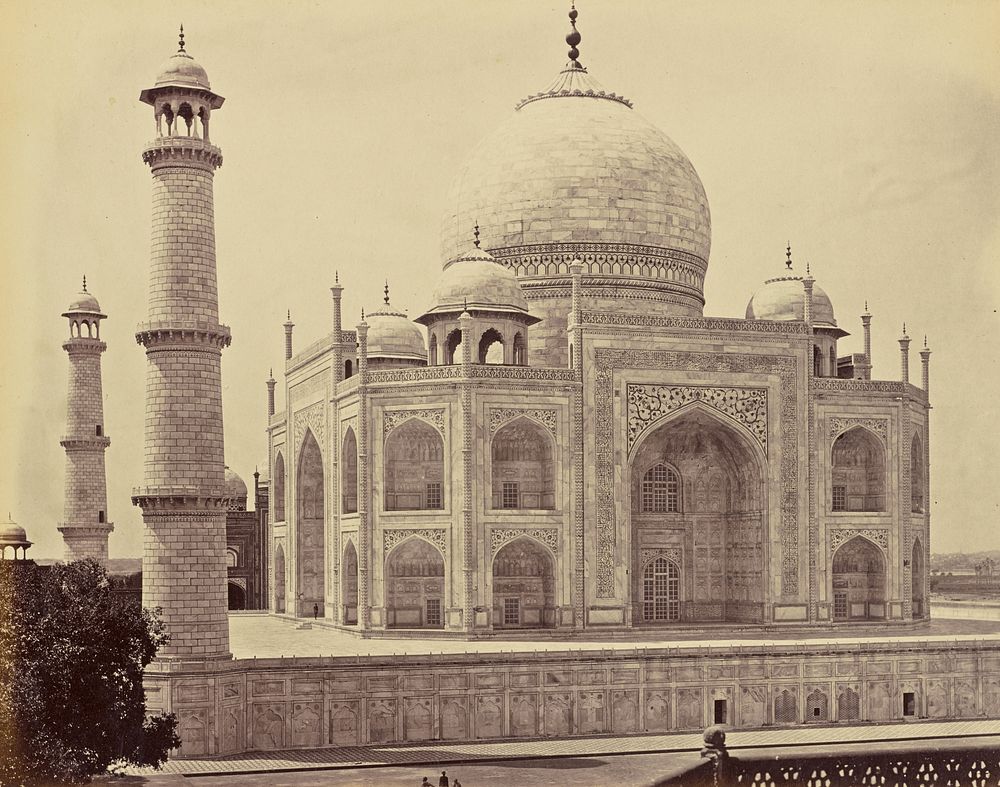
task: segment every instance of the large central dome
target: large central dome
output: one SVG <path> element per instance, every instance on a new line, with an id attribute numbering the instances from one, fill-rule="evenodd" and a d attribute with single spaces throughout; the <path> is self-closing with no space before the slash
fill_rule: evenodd
<path id="1" fill-rule="evenodd" d="M 544 342 L 550 350 L 537 355 L 532 362 L 558 366 L 565 362 L 564 333 L 570 283 L 567 266 L 577 256 L 585 263 L 584 294 L 588 307 L 608 311 L 701 316 L 704 303 L 703 285 L 710 249 L 710 215 L 706 194 L 694 167 L 676 144 L 634 110 L 624 97 L 605 91 L 574 58 L 548 89 L 521 100 L 514 114 L 476 147 L 454 181 L 442 228 L 442 256 L 445 264 L 466 249 L 471 228 L 479 224 L 484 248 L 518 275 L 529 301 L 562 301 L 532 304 L 532 311 L 545 320 L 540 331 L 553 334 Z"/>

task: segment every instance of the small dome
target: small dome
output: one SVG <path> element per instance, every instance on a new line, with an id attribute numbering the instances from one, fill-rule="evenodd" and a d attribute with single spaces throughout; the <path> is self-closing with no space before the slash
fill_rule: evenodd
<path id="1" fill-rule="evenodd" d="M 752 297 L 746 309 L 746 319 L 785 321 L 802 321 L 804 317 L 804 303 L 805 293 L 802 276 L 787 276 L 768 280 Z M 837 327 L 831 300 L 822 288 L 814 284 L 812 302 L 812 324 L 822 327 Z"/>
<path id="2" fill-rule="evenodd" d="M 240 476 L 229 468 L 229 466 L 225 466 L 224 492 L 226 497 L 230 498 L 229 506 L 229 510 L 246 511 L 248 491 L 246 484 Z"/>
<path id="3" fill-rule="evenodd" d="M 367 353 L 370 358 L 389 358 L 425 360 L 427 353 L 422 330 L 401 311 L 394 310 L 387 302 L 377 310 L 367 314 L 365 319 L 369 326 L 367 338 Z"/>
<path id="4" fill-rule="evenodd" d="M 99 303 L 94 295 L 83 289 L 76 297 L 68 307 L 67 312 L 82 312 L 95 313 L 99 314 L 101 311 Z"/>
<path id="5" fill-rule="evenodd" d="M 428 316 L 438 313 L 445 313 L 469 309 L 521 313 L 528 317 L 529 307 L 516 276 L 511 270 L 496 262 L 488 252 L 476 247 L 469 253 L 447 262 L 433 293 L 433 307 L 418 320 L 423 323 Z"/>
<path id="6" fill-rule="evenodd" d="M 9 519 L 6 523 L 0 523 L 0 544 L 5 544 L 9 546 L 15 544 L 19 546 L 23 544 L 29 545 L 32 543 L 27 540 L 26 531 Z"/>
<path id="7" fill-rule="evenodd" d="M 179 51 L 168 59 L 161 69 L 155 81 L 155 87 L 178 86 L 200 88 L 206 90 L 211 90 L 207 73 L 203 67 L 199 64 L 185 51 Z"/>

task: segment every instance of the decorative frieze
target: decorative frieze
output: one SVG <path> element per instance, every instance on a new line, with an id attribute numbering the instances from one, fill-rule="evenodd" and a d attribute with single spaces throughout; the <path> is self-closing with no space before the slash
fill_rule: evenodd
<path id="1" fill-rule="evenodd" d="M 546 546 L 554 553 L 558 553 L 559 534 L 557 528 L 498 528 L 491 531 L 491 556 L 496 554 L 503 546 L 511 541 L 520 537 L 529 537 L 538 541 Z"/>
<path id="2" fill-rule="evenodd" d="M 885 442 L 887 441 L 888 423 L 888 419 L 878 418 L 848 417 L 842 417 L 834 416 L 829 419 L 829 437 L 834 438 L 856 426 L 861 426 L 871 431 L 877 435 Z"/>
<path id="3" fill-rule="evenodd" d="M 412 536 L 423 538 L 438 548 L 443 554 L 447 554 L 447 534 L 445 528 L 422 528 L 418 529 L 387 529 L 383 531 L 383 556 L 387 555 L 396 546 L 404 540 Z"/>
<path id="4" fill-rule="evenodd" d="M 429 409 L 383 410 L 383 439 L 395 428 L 410 418 L 417 418 L 426 422 L 432 426 L 443 436 L 445 432 L 444 413 L 444 408 Z"/>
<path id="5" fill-rule="evenodd" d="M 799 479 L 796 425 L 799 421 L 796 379 L 797 360 L 794 356 L 698 353 L 646 350 L 597 348 L 595 352 L 595 430 L 597 507 L 596 589 L 598 598 L 613 598 L 615 594 L 615 559 L 617 526 L 614 493 L 616 468 L 614 398 L 616 373 L 631 370 L 700 371 L 775 375 L 780 380 L 779 411 L 780 479 L 781 484 L 779 538 L 781 549 L 781 596 L 797 596 L 799 589 Z"/>
<path id="6" fill-rule="evenodd" d="M 902 394 L 907 392 L 907 384 L 896 381 L 867 381 L 851 379 L 827 378 L 814 378 L 812 386 L 815 390 L 870 393 L 883 393 Z"/>
<path id="7" fill-rule="evenodd" d="M 557 414 L 555 408 L 536 408 L 530 409 L 508 408 L 491 408 L 489 412 L 489 432 L 491 436 L 507 423 L 519 417 L 528 417 L 540 423 L 555 436 L 557 432 Z"/>
<path id="8" fill-rule="evenodd" d="M 650 561 L 656 558 L 662 557 L 677 564 L 680 568 L 682 565 L 682 549 L 678 547 L 659 547 L 657 548 L 645 548 L 640 550 L 640 564 L 644 566 Z"/>
<path id="9" fill-rule="evenodd" d="M 584 311 L 581 317 L 583 324 L 598 326 L 616 326 L 645 328 L 689 329 L 703 331 L 715 331 L 745 333 L 783 334 L 807 334 L 806 324 L 800 322 L 690 317 Z"/>
<path id="10" fill-rule="evenodd" d="M 638 439 L 648 428 L 670 413 L 695 402 L 700 402 L 733 419 L 748 429 L 767 454 L 767 399 L 768 393 L 766 388 L 749 388 L 653 385 L 647 384 L 628 384 L 626 388 L 627 396 L 627 451 L 630 452 Z"/>
<path id="11" fill-rule="evenodd" d="M 861 536 L 871 541 L 884 551 L 888 550 L 889 529 L 880 528 L 850 528 L 848 529 L 837 529 L 829 531 L 830 552 L 831 556 L 845 543 L 855 537 Z"/>
<path id="12" fill-rule="evenodd" d="M 307 427 L 312 431 L 322 451 L 325 447 L 325 419 L 322 402 L 318 402 L 299 411 L 293 413 L 293 443 L 296 448 L 300 447 Z"/>

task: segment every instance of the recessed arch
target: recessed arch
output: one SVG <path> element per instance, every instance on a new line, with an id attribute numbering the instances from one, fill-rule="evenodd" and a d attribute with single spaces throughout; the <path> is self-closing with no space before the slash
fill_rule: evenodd
<path id="1" fill-rule="evenodd" d="M 480 338 L 478 353 L 478 361 L 480 365 L 491 364 L 504 364 L 505 344 L 502 334 L 495 328 L 489 328 L 484 332 Z"/>
<path id="2" fill-rule="evenodd" d="M 926 578 L 924 548 L 919 537 L 915 537 L 913 542 L 911 552 L 911 589 L 912 617 L 917 618 L 922 618 L 927 616 L 926 601 Z"/>
<path id="3" fill-rule="evenodd" d="M 352 427 L 348 426 L 345 431 L 342 446 L 341 463 L 342 514 L 357 513 L 358 507 L 358 448 L 355 433 Z"/>
<path id="4" fill-rule="evenodd" d="M 434 510 L 444 508 L 444 444 L 441 435 L 436 428 L 420 418 L 412 417 L 395 427 L 386 438 L 384 450 L 384 503 L 386 511 L 407 510 Z"/>
<path id="5" fill-rule="evenodd" d="M 443 555 L 435 545 L 417 534 L 408 537 L 394 547 L 386 557 L 384 566 L 386 615 L 388 628 L 443 628 L 445 589 L 445 564 Z"/>
<path id="6" fill-rule="evenodd" d="M 284 522 L 286 515 L 286 504 L 285 499 L 286 479 L 285 462 L 281 451 L 277 451 L 275 456 L 273 477 L 274 477 L 273 491 L 274 507 L 274 518 L 275 522 Z"/>
<path id="7" fill-rule="evenodd" d="M 911 513 L 925 513 L 925 482 L 926 476 L 923 445 L 919 434 L 915 433 L 911 439 L 910 462 L 911 506 Z"/>
<path id="8" fill-rule="evenodd" d="M 520 332 L 516 332 L 512 341 L 512 360 L 514 365 L 523 366 L 527 365 L 527 349 L 524 334 Z"/>
<path id="9" fill-rule="evenodd" d="M 429 337 L 428 346 L 428 357 L 429 365 L 433 366 L 438 364 L 438 341 L 436 333 L 431 333 Z"/>
<path id="10" fill-rule="evenodd" d="M 556 624 L 556 562 L 551 551 L 538 540 L 525 536 L 519 536 L 501 547 L 493 557 L 492 568 L 493 628 L 553 628 Z"/>
<path id="11" fill-rule="evenodd" d="M 886 561 L 882 551 L 875 543 L 860 534 L 851 538 L 838 548 L 832 558 L 832 594 L 834 609 L 834 619 L 839 621 L 881 619 L 886 618 Z"/>
<path id="12" fill-rule="evenodd" d="M 639 437 L 629 459 L 627 478 L 631 567 L 629 577 L 634 626 L 662 625 L 677 621 L 702 621 L 763 622 L 768 591 L 764 569 L 767 559 L 767 466 L 760 443 L 740 423 L 697 401 L 658 420 Z M 674 613 L 664 616 L 665 588 L 676 588 Z M 670 567 L 661 564 L 648 568 L 658 556 L 675 563 L 677 584 L 673 587 Z M 661 612 L 649 617 L 647 603 L 660 604 Z M 660 588 L 657 597 L 649 601 L 650 588 Z"/>
<path id="13" fill-rule="evenodd" d="M 462 334 L 461 330 L 456 328 L 447 334 L 444 347 L 445 358 L 444 363 L 450 365 L 462 362 L 461 356 L 462 338 Z"/>
<path id="14" fill-rule="evenodd" d="M 348 538 L 342 559 L 341 580 L 342 622 L 347 625 L 356 625 L 358 621 L 358 602 L 359 568 L 358 554 L 352 539 Z"/>
<path id="15" fill-rule="evenodd" d="M 491 443 L 492 508 L 513 510 L 520 509 L 552 510 L 556 508 L 555 487 L 556 468 L 555 455 L 555 443 L 549 430 L 537 421 L 527 416 L 520 416 L 505 424 L 494 434 Z"/>
<path id="16" fill-rule="evenodd" d="M 642 620 L 648 623 L 676 621 L 680 619 L 680 569 L 676 562 L 661 556 L 655 556 L 648 560 L 642 568 L 642 589 L 641 610 Z"/>
<path id="17" fill-rule="evenodd" d="M 325 477 L 320 447 L 311 429 L 306 428 L 296 465 L 296 523 L 295 521 L 298 616 L 311 616 L 316 613 L 325 614 Z"/>
<path id="18" fill-rule="evenodd" d="M 275 607 L 275 613 L 284 613 L 286 610 L 286 576 L 285 553 L 282 543 L 278 543 L 275 548 L 274 567 Z"/>
<path id="19" fill-rule="evenodd" d="M 880 512 L 886 510 L 886 455 L 885 446 L 875 433 L 860 424 L 841 433 L 834 441 L 831 452 L 831 491 L 830 506 L 833 511 L 859 511 Z"/>

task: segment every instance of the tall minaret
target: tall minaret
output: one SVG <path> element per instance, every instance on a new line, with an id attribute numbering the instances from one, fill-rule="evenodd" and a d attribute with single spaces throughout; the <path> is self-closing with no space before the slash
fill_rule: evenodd
<path id="1" fill-rule="evenodd" d="M 230 344 L 229 327 L 219 324 L 213 210 L 213 176 L 223 160 L 220 149 L 209 143 L 209 118 L 225 99 L 211 91 L 206 71 L 186 52 L 182 27 L 178 51 L 166 63 L 152 88 L 141 91 L 140 100 L 153 107 L 157 136 L 143 150 L 143 159 L 151 168 L 153 183 L 152 237 L 148 321 L 139 325 L 136 338 L 147 350 L 144 484 L 133 491 L 133 503 L 141 507 L 146 528 L 143 561 L 143 606 L 159 608 L 172 640 L 157 655 L 165 660 L 230 658 L 227 613 L 224 460 L 221 382 L 221 350 Z"/>
<path id="2" fill-rule="evenodd" d="M 88 292 L 84 276 L 82 290 L 62 315 L 68 319 L 69 337 L 62 345 L 70 359 L 66 432 L 61 441 L 66 453 L 64 520 L 58 528 L 64 538 L 66 562 L 88 558 L 106 562 L 108 555 L 108 537 L 114 526 L 108 521 L 105 464 L 105 451 L 111 442 L 104 431 L 101 356 L 107 346 L 100 338 L 100 323 L 105 317 L 95 296 Z"/>

